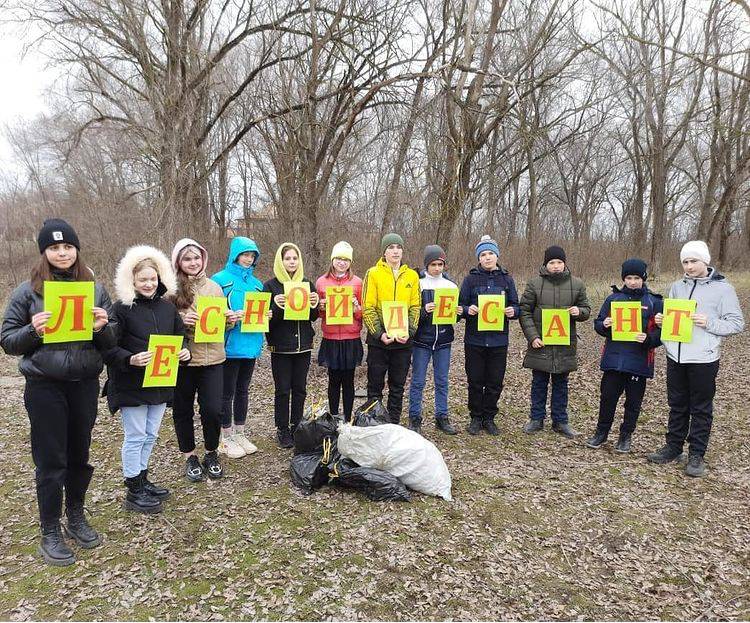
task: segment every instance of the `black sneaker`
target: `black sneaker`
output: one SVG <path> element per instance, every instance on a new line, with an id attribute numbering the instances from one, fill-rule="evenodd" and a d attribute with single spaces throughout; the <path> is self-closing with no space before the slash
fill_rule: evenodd
<path id="1" fill-rule="evenodd" d="M 586 440 L 585 445 L 590 448 L 597 449 L 601 447 L 606 441 L 608 437 L 608 434 L 600 431 L 596 431 L 593 436 Z"/>
<path id="2" fill-rule="evenodd" d="M 523 432 L 527 434 L 534 434 L 543 430 L 544 426 L 544 419 L 529 419 L 525 424 L 523 428 Z"/>
<path id="3" fill-rule="evenodd" d="M 294 447 L 294 442 L 292 432 L 288 429 L 277 429 L 277 442 L 280 448 L 289 449 Z"/>
<path id="4" fill-rule="evenodd" d="M 451 435 L 456 435 L 457 431 L 453 425 L 452 425 L 447 417 L 437 418 L 435 422 L 436 428 L 446 434 Z"/>
<path id="5" fill-rule="evenodd" d="M 483 420 L 483 427 L 489 435 L 495 436 L 499 436 L 500 432 L 494 421 L 495 420 Z"/>
<path id="6" fill-rule="evenodd" d="M 213 451 L 214 452 L 208 452 L 204 455 L 203 466 L 207 474 L 210 479 L 219 479 L 223 477 L 223 468 L 219 460 L 217 452 Z"/>
<path id="7" fill-rule="evenodd" d="M 681 449 L 676 448 L 667 444 L 657 451 L 648 455 L 646 459 L 650 462 L 658 464 L 665 464 L 677 460 L 682 454 Z"/>
<path id="8" fill-rule="evenodd" d="M 706 476 L 707 471 L 703 457 L 697 454 L 690 454 L 685 469 L 685 475 L 696 478 Z"/>
<path id="9" fill-rule="evenodd" d="M 570 425 L 566 422 L 553 422 L 552 426 L 552 430 L 557 433 L 567 438 L 571 439 L 579 435 L 579 433 L 570 427 Z"/>
<path id="10" fill-rule="evenodd" d="M 467 429 L 469 434 L 474 435 L 479 435 L 482 429 L 482 420 L 479 418 L 472 417 Z"/>
<path id="11" fill-rule="evenodd" d="M 421 435 L 421 420 L 410 418 L 409 420 L 408 429 L 413 431 Z"/>
<path id="12" fill-rule="evenodd" d="M 59 521 L 42 525 L 42 535 L 38 551 L 39 553 L 48 564 L 55 566 L 67 566 L 75 563 L 75 556 L 72 550 L 68 546 L 63 536 Z"/>
<path id="13" fill-rule="evenodd" d="M 83 507 L 66 508 L 67 523 L 63 525 L 63 529 L 66 535 L 75 540 L 78 545 L 85 549 L 91 549 L 97 547 L 101 542 L 101 538 L 94 528 L 89 524 L 84 515 L 84 511 Z"/>
<path id="14" fill-rule="evenodd" d="M 629 453 L 631 450 L 631 434 L 620 434 L 614 448 L 615 452 L 622 453 Z"/>
<path id="15" fill-rule="evenodd" d="M 203 468 L 200 463 L 199 458 L 195 455 L 190 455 L 187 460 L 185 474 L 187 479 L 192 482 L 202 482 L 205 478 L 205 473 Z"/>

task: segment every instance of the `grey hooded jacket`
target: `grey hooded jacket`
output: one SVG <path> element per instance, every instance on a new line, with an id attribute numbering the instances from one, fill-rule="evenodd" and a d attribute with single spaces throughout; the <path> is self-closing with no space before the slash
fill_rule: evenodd
<path id="1" fill-rule="evenodd" d="M 744 328 L 744 320 L 734 287 L 712 267 L 708 267 L 709 272 L 706 277 L 694 279 L 686 276 L 672 284 L 667 298 L 692 299 L 697 301 L 696 313 L 704 314 L 708 317 L 707 326 L 703 328 L 694 325 L 691 343 L 664 342 L 667 356 L 674 361 L 680 363 L 709 363 L 718 360 L 721 354 L 722 337 L 740 333 Z"/>

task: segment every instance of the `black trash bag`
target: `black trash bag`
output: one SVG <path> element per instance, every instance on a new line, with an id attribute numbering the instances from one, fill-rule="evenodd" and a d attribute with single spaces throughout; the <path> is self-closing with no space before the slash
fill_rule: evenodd
<path id="1" fill-rule="evenodd" d="M 340 422 L 326 411 L 322 411 L 314 416 L 301 421 L 294 432 L 294 454 L 302 454 L 314 452 L 322 452 L 323 448 L 323 443 L 326 438 L 333 440 L 335 442 L 338 436 L 337 429 Z"/>
<path id="2" fill-rule="evenodd" d="M 369 426 L 375 426 L 389 423 L 389 415 L 387 410 L 379 399 L 370 399 L 355 411 L 352 420 L 353 425 L 362 427 Z"/>
<path id="3" fill-rule="evenodd" d="M 344 488 L 354 489 L 363 492 L 371 501 L 411 501 L 411 495 L 403 483 L 395 476 L 385 471 L 373 468 L 362 467 L 349 459 L 343 459 L 331 465 L 330 474 L 331 484 Z"/>
<path id="4" fill-rule="evenodd" d="M 292 457 L 290 465 L 290 473 L 293 484 L 307 494 L 311 494 L 315 490 L 320 488 L 328 482 L 329 478 L 329 468 L 328 464 L 320 463 L 323 455 L 320 451 L 310 453 L 298 454 Z"/>

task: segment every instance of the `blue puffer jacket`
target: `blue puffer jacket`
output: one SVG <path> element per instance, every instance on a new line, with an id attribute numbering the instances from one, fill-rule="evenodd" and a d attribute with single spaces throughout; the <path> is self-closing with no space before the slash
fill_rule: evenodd
<path id="1" fill-rule="evenodd" d="M 478 266 L 472 269 L 462 282 L 459 295 L 459 304 L 463 309 L 463 317 L 466 321 L 464 343 L 472 346 L 493 347 L 507 346 L 509 342 L 509 320 L 518 318 L 520 314 L 518 295 L 514 280 L 507 270 L 499 267 L 489 272 Z M 479 294 L 505 294 L 506 306 L 511 306 L 515 309 L 512 318 L 506 318 L 503 331 L 477 331 L 478 315 L 469 315 L 468 310 L 469 306 L 478 304 L 478 298 Z"/>
<path id="2" fill-rule="evenodd" d="M 423 289 L 421 292 L 421 302 L 420 315 L 418 327 L 413 339 L 413 346 L 433 350 L 438 350 L 450 346 L 454 339 L 454 329 L 453 325 L 436 325 L 432 323 L 432 313 L 425 312 L 425 306 L 429 303 L 434 302 L 435 289 Z M 442 276 L 453 283 L 456 283 L 445 271 Z M 424 278 L 424 271 L 419 271 L 420 278 Z"/>
<path id="3" fill-rule="evenodd" d="M 663 301 L 662 296 L 651 292 L 646 287 L 639 289 L 619 288 L 612 286 L 613 293 L 605 300 L 594 323 L 596 332 L 607 338 L 602 351 L 600 366 L 601 371 L 616 371 L 648 378 L 653 378 L 654 372 L 654 349 L 661 345 L 660 336 L 660 328 L 655 324 L 654 315 L 663 311 Z M 603 322 L 610 314 L 610 306 L 613 301 L 623 302 L 628 301 L 641 301 L 642 315 L 642 326 L 647 337 L 643 343 L 631 342 L 611 341 L 611 328 L 605 328 Z"/>
<path id="4" fill-rule="evenodd" d="M 245 293 L 249 291 L 263 291 L 263 283 L 254 275 L 254 271 L 260 257 L 259 249 L 254 241 L 246 237 L 239 236 L 232 239 L 226 265 L 224 269 L 213 275 L 211 279 L 220 285 L 228 301 L 229 308 L 233 310 L 243 310 Z M 254 359 L 260 356 L 263 344 L 263 333 L 241 333 L 241 322 L 239 322 L 227 333 L 225 342 L 226 356 L 231 359 L 247 358 Z M 235 262 L 238 256 L 246 251 L 254 251 L 257 255 L 255 265 L 245 269 Z"/>

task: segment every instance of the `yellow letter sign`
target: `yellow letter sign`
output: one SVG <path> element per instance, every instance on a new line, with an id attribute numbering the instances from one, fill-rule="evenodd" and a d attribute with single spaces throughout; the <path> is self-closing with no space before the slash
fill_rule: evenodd
<path id="1" fill-rule="evenodd" d="M 93 281 L 81 282 L 45 281 L 43 287 L 44 311 L 52 313 L 43 334 L 43 343 L 48 344 L 92 340 L 94 319 L 93 314 L 95 285 Z"/>
<path id="2" fill-rule="evenodd" d="M 554 345 L 560 345 L 569 346 L 571 337 L 570 332 L 570 314 L 568 309 L 542 309 L 542 341 L 545 346 Z"/>

